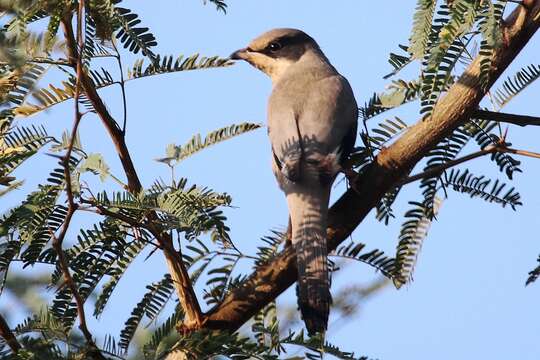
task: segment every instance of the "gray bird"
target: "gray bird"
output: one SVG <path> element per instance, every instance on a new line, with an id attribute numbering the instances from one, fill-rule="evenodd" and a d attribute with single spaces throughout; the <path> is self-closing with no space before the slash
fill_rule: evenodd
<path id="1" fill-rule="evenodd" d="M 269 31 L 256 38 L 246 47 L 231 54 L 231 59 L 244 60 L 270 76 L 274 87 L 268 103 L 268 131 L 272 149 L 272 168 L 280 187 L 286 195 L 289 210 L 292 242 L 297 256 L 298 280 L 298 304 L 309 333 L 324 332 L 327 327 L 331 299 L 327 263 L 327 244 L 326 233 L 328 206 L 332 183 L 355 145 L 358 110 L 352 90 L 347 80 L 336 71 L 313 38 L 298 29 L 281 28 Z"/>

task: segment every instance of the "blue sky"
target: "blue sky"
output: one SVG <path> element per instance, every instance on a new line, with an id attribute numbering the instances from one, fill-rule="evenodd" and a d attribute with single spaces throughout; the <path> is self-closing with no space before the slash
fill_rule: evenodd
<path id="1" fill-rule="evenodd" d="M 520 190 L 524 205 L 516 211 L 454 193 L 443 203 L 438 221 L 433 224 L 420 256 L 413 283 L 398 291 L 390 286 L 366 302 L 357 317 L 330 321 L 343 322 L 328 332 L 329 340 L 346 350 L 384 360 L 403 359 L 537 359 L 540 352 L 538 300 L 540 296 L 540 284 L 524 287 L 527 272 L 535 266 L 540 247 L 537 228 L 540 210 L 537 182 L 539 162 L 521 157 L 524 174 L 517 174 L 514 185 Z M 217 13 L 211 4 L 204 6 L 197 0 L 184 1 L 126 2 L 158 39 L 157 52 L 161 54 L 200 54 L 226 56 L 262 32 L 275 27 L 295 27 L 305 31 L 315 38 L 334 65 L 351 83 L 358 103 L 363 104 L 373 92 L 382 90 L 389 82 L 381 78 L 391 70 L 387 55 L 408 40 L 415 2 L 306 1 L 229 1 L 228 14 Z M 271 89 L 270 79 L 246 64 L 238 63 L 232 67 L 160 76 L 128 83 L 128 144 L 143 183 L 148 187 L 156 177 L 169 178 L 168 168 L 153 160 L 164 155 L 166 144 L 186 142 L 194 133 L 204 133 L 233 123 L 265 121 L 266 101 Z M 177 175 L 233 196 L 235 208 L 227 210 L 233 241 L 244 251 L 254 253 L 259 238 L 273 228 L 286 226 L 287 207 L 270 170 L 269 143 L 264 129 L 216 146 L 187 160 L 178 167 Z M 160 278 L 166 268 L 159 254 L 146 262 L 138 261 L 118 290 L 123 295 L 113 300 L 102 320 L 92 327 L 117 335 L 132 308 L 145 291 L 145 285 Z M 401 222 L 399 218 L 386 227 L 371 214 L 352 235 L 353 239 L 393 255 Z M 103 152 L 115 175 L 122 174 L 110 142 L 97 118 L 89 114 L 81 124 L 81 139 L 88 152 Z M 73 122 L 71 102 L 22 123 L 44 123 L 52 133 L 59 135 Z M 378 276 L 369 266 L 353 263 L 335 274 L 335 290 L 344 285 L 369 283 Z M 540 84 L 534 84 L 504 110 L 540 116 L 537 99 Z M 21 168 L 17 175 L 27 178 L 26 190 L 43 180 L 53 164 L 46 156 Z M 531 130 L 512 127 L 509 134 L 513 147 L 539 151 L 537 138 Z M 511 75 L 522 66 L 539 61 L 540 39 L 537 34 L 504 76 Z M 490 160 L 482 157 L 466 165 L 476 172 L 504 179 Z M 113 114 L 121 119 L 119 88 L 109 88 L 101 92 Z M 402 214 L 407 210 L 406 203 L 417 195 L 417 185 L 410 185 L 398 200 L 395 213 Z M 410 124 L 418 120 L 418 108 L 412 104 L 399 112 L 399 117 Z M 25 195 L 22 190 L 2 199 L 2 208 L 13 205 Z M 280 305 L 294 305 L 294 293 L 291 289 L 278 300 Z M 88 224 L 92 219 L 79 215 L 74 225 Z M 415 73 L 414 65 L 403 76 L 411 80 Z M 132 64 L 136 56 L 126 55 L 125 64 Z M 334 191 L 334 198 L 344 190 L 338 186 Z M 0 299 L 4 306 L 13 300 Z M 112 188 L 115 184 L 108 182 L 104 188 Z M 39 172 L 44 178 L 31 177 Z M 69 240 L 75 240 L 75 231 Z"/>

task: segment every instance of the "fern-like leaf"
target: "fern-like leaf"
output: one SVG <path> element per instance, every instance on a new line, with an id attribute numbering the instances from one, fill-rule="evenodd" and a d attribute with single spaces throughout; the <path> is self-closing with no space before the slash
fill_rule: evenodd
<path id="1" fill-rule="evenodd" d="M 449 161 L 454 160 L 471 138 L 471 135 L 463 125 L 457 129 L 449 136 L 441 142 L 427 154 L 427 161 L 423 171 L 428 171 L 443 165 Z M 439 189 L 440 177 L 440 173 L 435 176 L 421 179 L 420 186 L 424 198 L 423 203 L 428 217 L 433 217 L 433 207 L 434 209 L 436 194 Z"/>
<path id="2" fill-rule="evenodd" d="M 264 265 L 269 263 L 278 254 L 278 250 L 283 241 L 285 234 L 279 231 L 273 230 L 270 235 L 265 236 L 260 239 L 264 244 L 257 247 L 257 258 L 254 264 L 256 268 Z"/>
<path id="3" fill-rule="evenodd" d="M 412 56 L 408 53 L 405 55 L 393 53 L 390 53 L 388 61 L 394 70 L 382 78 L 387 79 L 395 75 L 405 67 L 413 61 Z M 408 52 L 408 47 L 403 45 L 399 45 L 400 49 Z"/>
<path id="4" fill-rule="evenodd" d="M 32 91 L 38 80 L 43 76 L 46 71 L 44 67 L 38 64 L 34 64 L 32 65 L 27 65 L 19 69 L 15 69 L 11 71 L 9 76 L 3 76 L 4 78 L 0 87 L 0 99 L 2 104 L 9 103 L 19 106 L 23 104 L 25 100 Z"/>
<path id="5" fill-rule="evenodd" d="M 482 120 L 474 120 L 470 123 L 469 132 L 473 135 L 475 140 L 482 150 L 483 149 L 491 145 L 500 144 L 501 140 L 498 135 L 494 134 L 492 130 L 495 130 L 496 124 L 495 122 Z M 515 172 L 522 172 L 519 166 L 520 166 L 521 162 L 505 152 L 495 152 L 489 157 L 498 167 L 500 171 L 506 174 L 509 179 L 512 179 Z"/>
<path id="6" fill-rule="evenodd" d="M 537 266 L 537 267 L 530 271 L 528 275 L 529 275 L 526 281 L 526 285 L 529 285 L 537 280 L 540 275 L 540 265 Z M 537 260 L 538 263 L 540 263 L 540 255 Z"/>
<path id="7" fill-rule="evenodd" d="M 432 214 L 426 213 L 428 211 L 422 203 L 414 202 L 408 202 L 414 207 L 405 213 L 406 220 L 403 224 L 401 229 L 396 253 L 395 266 L 392 279 L 395 285 L 398 289 L 405 284 L 411 281 L 420 250 L 421 250 L 423 242 L 427 235 L 432 221 Z M 440 203 L 436 201 L 433 211 L 433 215 L 437 214 Z"/>
<path id="8" fill-rule="evenodd" d="M 366 245 L 362 243 L 356 243 L 350 242 L 349 244 L 340 246 L 329 256 L 334 256 L 359 261 L 369 265 L 373 267 L 387 277 L 391 279 L 395 271 L 395 259 L 386 256 L 383 251 L 377 249 L 367 252 L 362 252 Z"/>
<path id="9" fill-rule="evenodd" d="M 507 104 L 507 103 L 524 90 L 536 80 L 540 77 L 540 65 L 531 64 L 519 70 L 516 74 L 511 77 L 509 77 L 502 83 L 502 87 L 493 92 L 493 96 L 498 107 L 501 108 Z"/>
<path id="10" fill-rule="evenodd" d="M 232 275 L 234 269 L 241 257 L 239 254 L 232 254 L 222 258 L 225 263 L 224 265 L 213 269 L 208 272 L 209 278 L 206 283 L 208 290 L 205 290 L 203 297 L 206 301 L 208 305 L 214 305 L 220 302 L 225 296 L 230 288 L 232 283 L 234 283 Z"/>
<path id="11" fill-rule="evenodd" d="M 176 72 L 226 66 L 231 65 L 230 61 L 216 57 L 207 58 L 202 56 L 199 60 L 199 54 L 188 57 L 184 60 L 182 56 L 178 57 L 173 63 L 173 57 L 165 56 L 161 61 L 159 55 L 156 55 L 155 62 L 144 67 L 144 60 L 138 60 L 129 72 L 126 81 L 129 81 L 155 75 Z M 38 89 L 33 92 L 33 96 L 38 101 L 38 105 L 27 101 L 14 109 L 15 114 L 21 116 L 28 116 L 32 115 L 73 98 L 75 94 L 75 78 L 71 75 L 68 79 L 61 82 L 62 86 L 58 86 L 51 84 L 45 88 Z M 90 76 L 93 81 L 96 88 L 101 89 L 113 85 L 117 83 L 109 72 L 103 68 L 98 71 L 94 70 L 90 71 Z M 85 106 L 89 107 L 87 99 L 82 96 L 81 101 Z"/>
<path id="12" fill-rule="evenodd" d="M 492 62 L 494 50 L 500 46 L 502 39 L 501 21 L 507 1 L 505 0 L 497 0 L 493 1 L 487 1 L 483 2 L 483 7 L 479 16 L 479 29 L 482 34 L 482 41 L 481 41 L 479 54 L 480 58 L 480 78 L 482 86 L 486 88 L 489 82 L 489 78 L 492 68 Z"/>
<path id="13" fill-rule="evenodd" d="M 118 344 L 122 350 L 127 351 L 130 343 L 144 315 L 153 316 L 157 313 L 157 309 L 162 308 L 169 298 L 174 289 L 173 282 L 169 274 L 166 274 L 163 279 L 159 281 L 147 286 L 148 291 L 140 302 L 136 305 L 126 323 L 120 334 L 120 339 Z"/>
<path id="14" fill-rule="evenodd" d="M 210 68 L 230 66 L 232 63 L 230 60 L 221 58 L 216 56 L 212 57 L 201 57 L 198 53 L 185 58 L 182 54 L 175 59 L 173 56 L 166 56 L 156 55 L 155 61 L 147 65 L 145 64 L 144 59 L 137 60 L 127 73 L 127 81 L 139 78 L 160 74 L 186 71 Z"/>
<path id="15" fill-rule="evenodd" d="M 110 276 L 109 280 L 103 284 L 101 291 L 95 302 L 94 309 L 94 317 L 99 318 L 106 306 L 117 285 L 129 266 L 130 266 L 135 259 L 145 247 L 148 243 L 144 240 L 145 234 L 142 230 L 137 234 L 142 239 L 137 239 L 127 245 L 122 253 L 116 261 L 115 266 L 111 268 L 108 272 Z"/>
<path id="16" fill-rule="evenodd" d="M 431 30 L 432 22 L 437 2 L 436 0 L 418 0 L 417 3 L 416 11 L 413 18 L 413 25 L 410 37 L 410 43 L 408 50 L 414 59 L 423 59 L 427 49 L 429 35 L 431 34 Z"/>
<path id="17" fill-rule="evenodd" d="M 451 188 L 456 191 L 470 195 L 471 198 L 478 197 L 488 202 L 500 203 L 502 207 L 509 206 L 516 211 L 516 207 L 522 205 L 520 194 L 513 187 L 508 189 L 507 185 L 497 180 L 493 181 L 483 176 L 476 176 L 467 169 L 463 171 L 456 169 L 452 169 L 449 173 L 445 173 L 443 181 L 444 185 Z"/>
<path id="18" fill-rule="evenodd" d="M 383 221 L 385 225 L 388 225 L 391 218 L 395 218 L 393 211 L 392 206 L 396 199 L 401 187 L 393 189 L 386 193 L 385 193 L 376 206 L 376 219 L 379 221 Z"/>
<path id="19" fill-rule="evenodd" d="M 203 0 L 206 5 L 207 2 L 212 3 L 216 6 L 217 11 L 221 11 L 225 14 L 227 9 L 227 5 L 225 1 L 221 0 Z"/>
<path id="20" fill-rule="evenodd" d="M 149 341 L 143 346 L 143 352 L 147 359 L 148 358 L 158 359 L 162 355 L 160 350 L 161 346 L 169 335 L 176 333 L 174 330 L 179 321 L 181 321 L 184 317 L 180 307 L 178 306 L 174 313 L 163 322 L 152 334 Z"/>
<path id="21" fill-rule="evenodd" d="M 371 145 L 377 148 L 381 148 L 381 147 L 389 142 L 397 136 L 402 133 L 407 129 L 408 125 L 399 118 L 394 116 L 394 119 L 387 119 L 380 123 L 377 128 L 371 129 L 371 132 L 375 134 L 375 135 L 370 136 Z"/>
<path id="22" fill-rule="evenodd" d="M 0 136 L 0 177 L 6 176 L 12 172 L 26 160 L 32 156 L 44 146 L 55 139 L 49 136 L 43 127 L 17 127 L 11 130 L 4 135 Z"/>
<path id="23" fill-rule="evenodd" d="M 243 123 L 241 124 L 228 126 L 211 132 L 203 140 L 199 134 L 194 136 L 189 142 L 181 146 L 177 146 L 172 144 L 167 147 L 167 157 L 158 159 L 157 161 L 169 164 L 173 162 L 178 163 L 190 156 L 208 147 L 248 132 L 252 131 L 261 127 L 261 124 L 247 123 Z"/>
<path id="24" fill-rule="evenodd" d="M 141 51 L 143 55 L 149 58 L 153 63 L 156 59 L 156 56 L 152 50 L 152 48 L 158 44 L 154 36 L 147 27 L 140 27 L 136 26 L 142 21 L 138 17 L 138 15 L 134 13 L 129 9 L 117 7 L 115 9 L 116 17 L 120 24 L 120 28 L 116 35 L 117 38 L 123 43 L 124 47 L 135 54 Z"/>

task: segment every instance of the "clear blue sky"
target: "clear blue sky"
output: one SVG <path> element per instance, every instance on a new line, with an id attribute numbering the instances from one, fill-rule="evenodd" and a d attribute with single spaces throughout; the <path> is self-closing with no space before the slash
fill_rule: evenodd
<path id="1" fill-rule="evenodd" d="M 411 359 L 538 359 L 540 352 L 540 314 L 538 307 L 540 283 L 524 288 L 527 272 L 535 266 L 540 247 L 537 230 L 540 206 L 537 178 L 540 163 L 522 158 L 525 174 L 517 174 L 515 184 L 521 192 L 524 204 L 517 212 L 454 193 L 443 204 L 440 215 L 423 247 L 413 283 L 398 291 L 390 287 L 365 303 L 357 317 L 345 321 L 329 331 L 329 340 L 346 350 L 384 360 Z M 381 91 L 388 82 L 381 77 L 389 72 L 388 53 L 396 50 L 399 43 L 407 43 L 415 2 L 368 1 L 230 1 L 227 15 L 215 12 L 212 4 L 204 6 L 197 0 L 185 1 L 126 1 L 158 38 L 160 54 L 200 54 L 226 56 L 262 32 L 275 27 L 294 27 L 302 29 L 314 37 L 339 71 L 349 79 L 359 104 L 363 104 L 374 91 Z M 233 123 L 265 121 L 266 100 L 271 90 L 270 80 L 243 62 L 232 67 L 160 76 L 127 84 L 129 112 L 127 141 L 144 184 L 148 186 L 158 176 L 168 178 L 167 168 L 153 160 L 164 154 L 166 143 L 184 143 L 196 132 L 204 133 Z M 177 174 L 197 183 L 231 194 L 236 208 L 227 211 L 233 239 L 239 248 L 254 253 L 258 238 L 273 228 L 286 225 L 287 213 L 284 199 L 271 175 L 269 149 L 265 130 L 260 130 L 215 147 L 191 158 L 177 169 Z M 92 326 L 116 335 L 132 308 L 142 295 L 146 284 L 160 278 L 165 269 L 161 256 L 154 255 L 146 264 L 140 260 L 117 290 L 123 294 L 112 302 L 99 325 Z M 353 239 L 394 254 L 401 218 L 386 227 L 371 216 L 353 233 Z M 80 136 L 88 152 L 103 152 L 116 175 L 122 175 L 110 142 L 96 117 L 84 117 Z M 57 136 L 72 124 L 72 106 L 70 102 L 24 122 L 43 123 Z M 334 291 L 342 284 L 367 284 L 378 275 L 368 266 L 354 263 L 337 273 Z M 539 82 L 512 102 L 505 110 L 540 116 L 538 105 Z M 512 128 L 509 134 L 514 147 L 540 151 L 535 130 Z M 511 74 L 522 65 L 539 62 L 540 40 L 537 34 L 505 75 Z M 468 166 L 476 172 L 505 179 L 487 158 L 475 160 Z M 108 106 L 119 120 L 121 114 L 119 91 L 113 88 L 102 91 Z M 21 169 L 18 176 L 25 177 L 49 170 L 52 162 L 44 156 L 40 161 Z M 414 199 L 416 184 L 399 198 L 395 214 L 404 214 L 406 202 Z M 408 106 L 398 115 L 409 124 L 418 120 L 417 106 Z M 294 292 L 290 290 L 280 298 L 280 304 L 294 304 Z M 11 206 L 24 195 L 18 191 L 2 201 Z M 26 189 L 42 179 L 28 178 Z M 91 220 L 78 216 L 76 224 L 86 224 Z M 126 56 L 129 65 L 136 57 Z"/>

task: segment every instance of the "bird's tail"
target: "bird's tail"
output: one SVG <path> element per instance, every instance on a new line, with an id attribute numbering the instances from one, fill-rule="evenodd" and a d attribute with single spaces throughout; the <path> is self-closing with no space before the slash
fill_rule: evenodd
<path id="1" fill-rule="evenodd" d="M 319 332 L 324 332 L 327 327 L 331 297 L 329 289 L 329 278 L 327 260 L 327 249 L 326 226 L 330 188 L 311 188 L 287 194 L 288 201 L 291 218 L 292 232 L 292 241 L 297 256 L 298 278 L 298 304 L 308 331 L 310 335 Z"/>

